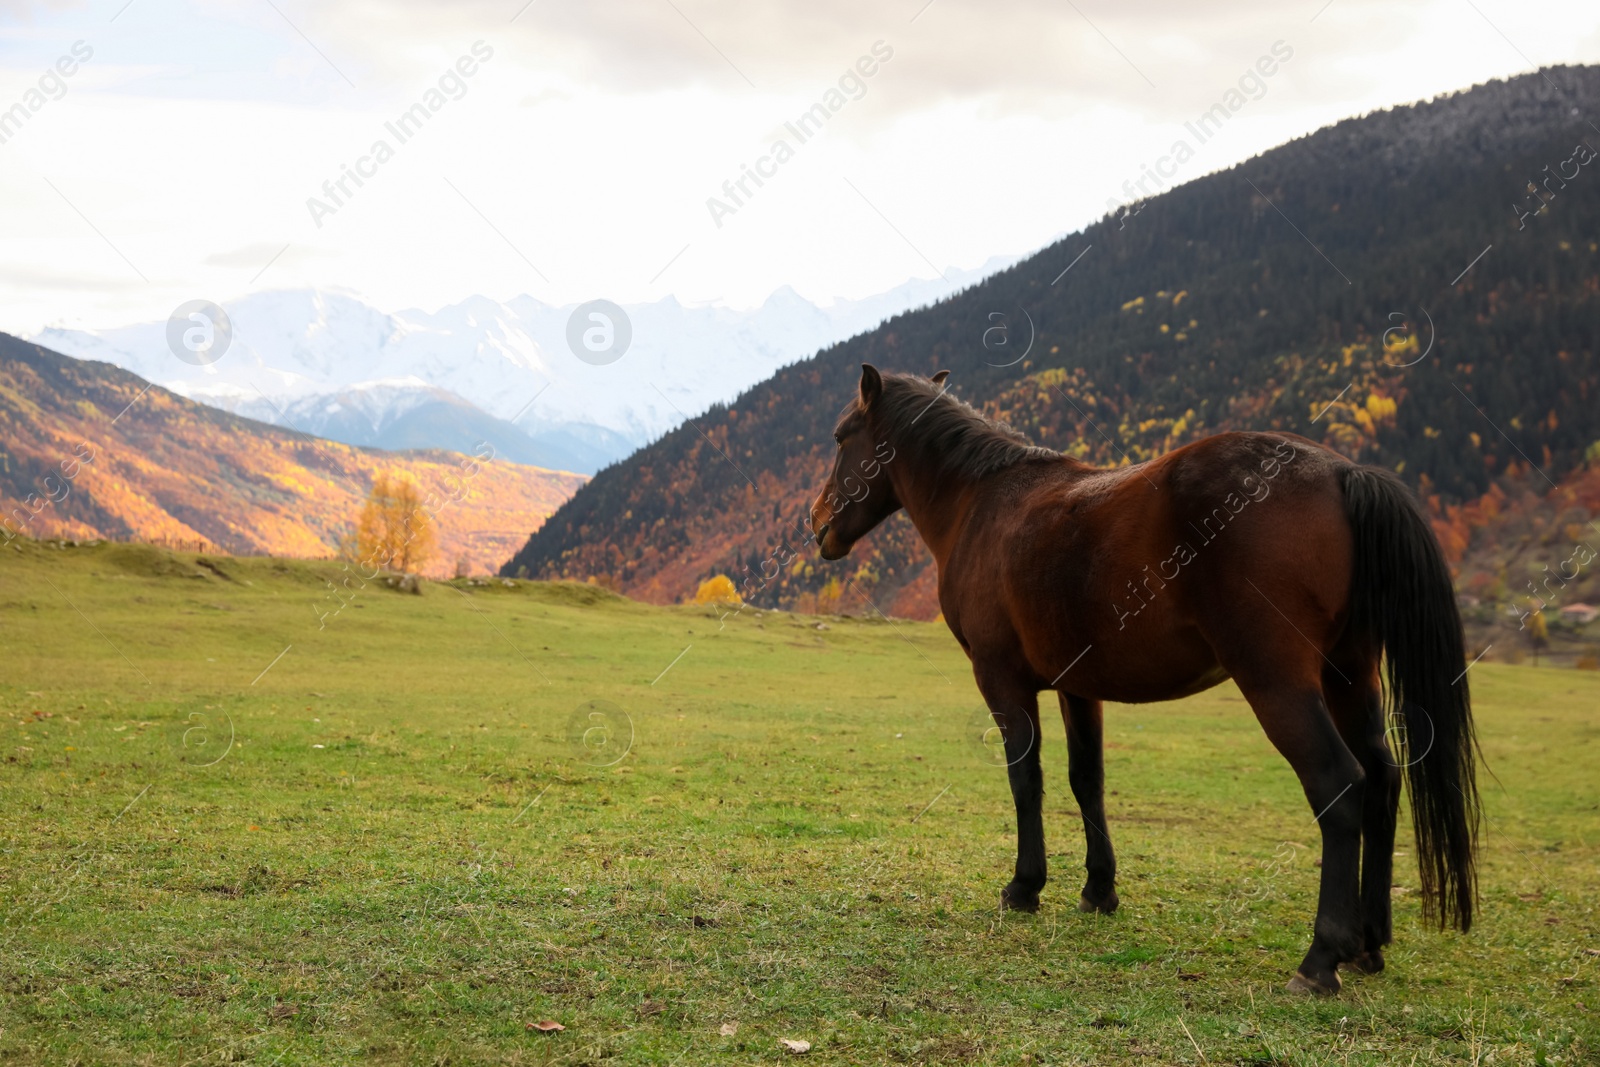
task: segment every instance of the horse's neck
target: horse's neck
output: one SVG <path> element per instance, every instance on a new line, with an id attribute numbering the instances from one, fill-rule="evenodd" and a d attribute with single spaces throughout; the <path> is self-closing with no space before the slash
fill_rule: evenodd
<path id="1" fill-rule="evenodd" d="M 960 530 L 976 496 L 977 479 L 963 478 L 932 463 L 917 476 L 907 476 L 897 479 L 896 493 L 909 518 L 941 568 L 955 545 Z"/>

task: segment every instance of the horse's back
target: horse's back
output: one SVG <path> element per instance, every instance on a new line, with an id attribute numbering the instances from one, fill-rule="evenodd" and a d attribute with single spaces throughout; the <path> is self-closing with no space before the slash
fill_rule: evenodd
<path id="1" fill-rule="evenodd" d="M 1149 463 L 1110 470 L 1089 470 L 1070 463 L 1035 463 L 995 485 L 984 514 L 940 581 L 947 617 L 964 619 L 965 640 L 998 647 L 1010 641 L 1047 683 L 1084 648 L 1096 646 L 1060 685 L 1076 682 L 1084 693 L 1122 700 L 1161 699 L 1212 685 L 1227 675 L 1222 664 L 1243 658 L 1245 645 L 1262 643 L 1264 630 L 1284 628 L 1275 606 L 1280 601 L 1330 633 L 1340 625 L 1347 602 L 1353 555 L 1338 473 L 1349 461 L 1305 438 L 1275 433 L 1224 433 L 1203 439 Z"/>

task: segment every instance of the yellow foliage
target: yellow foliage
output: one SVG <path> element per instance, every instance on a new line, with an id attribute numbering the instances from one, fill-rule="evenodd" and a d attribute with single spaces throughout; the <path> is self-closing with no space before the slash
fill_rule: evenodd
<path id="1" fill-rule="evenodd" d="M 1548 628 L 1542 608 L 1528 616 L 1527 624 L 1531 640 L 1535 642 L 1543 642 L 1548 640 Z"/>
<path id="2" fill-rule="evenodd" d="M 1381 422 L 1393 419 L 1397 411 L 1397 403 L 1394 399 L 1374 393 L 1367 398 L 1365 407 L 1374 422 Z"/>
<path id="3" fill-rule="evenodd" d="M 700 583 L 692 603 L 697 604 L 738 605 L 742 603 L 732 579 L 723 574 L 718 574 Z"/>
<path id="4" fill-rule="evenodd" d="M 435 545 L 435 534 L 429 514 L 422 508 L 420 494 L 414 482 L 379 472 L 376 476 L 359 518 L 356 533 L 358 556 L 366 566 L 406 573 L 415 573 L 432 557 Z"/>
<path id="5" fill-rule="evenodd" d="M 1402 355 L 1417 351 L 1419 343 L 1417 334 L 1408 330 L 1404 331 L 1394 329 L 1386 333 L 1384 339 L 1384 353 L 1389 356 Z"/>

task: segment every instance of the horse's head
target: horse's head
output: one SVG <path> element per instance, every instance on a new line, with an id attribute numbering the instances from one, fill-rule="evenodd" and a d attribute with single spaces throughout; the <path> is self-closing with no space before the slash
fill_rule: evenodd
<path id="1" fill-rule="evenodd" d="M 838 447 L 833 465 L 811 508 L 811 525 L 823 559 L 835 560 L 846 556 L 854 543 L 903 506 L 896 496 L 887 468 L 895 458 L 895 448 L 882 432 L 881 421 L 875 417 L 885 388 L 882 374 L 870 364 L 864 364 L 858 395 L 844 408 L 833 432 Z M 941 371 L 931 380 L 941 384 L 948 372 Z"/>

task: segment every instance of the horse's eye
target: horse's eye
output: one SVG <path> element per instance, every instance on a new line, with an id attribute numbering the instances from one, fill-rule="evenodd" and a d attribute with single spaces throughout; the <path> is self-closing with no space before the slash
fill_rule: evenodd
<path id="1" fill-rule="evenodd" d="M 840 434 L 835 434 L 834 438 L 836 445 L 842 446 L 843 442 L 843 438 Z"/>

